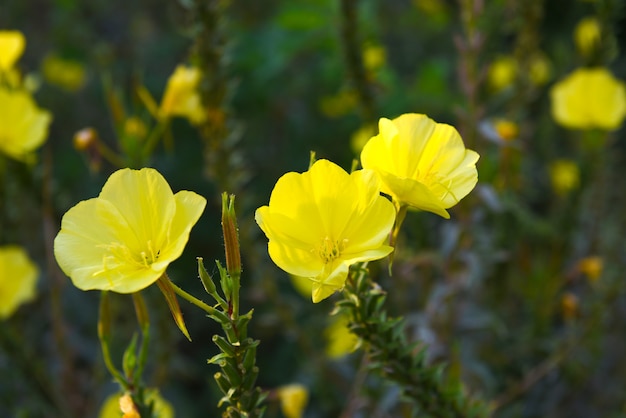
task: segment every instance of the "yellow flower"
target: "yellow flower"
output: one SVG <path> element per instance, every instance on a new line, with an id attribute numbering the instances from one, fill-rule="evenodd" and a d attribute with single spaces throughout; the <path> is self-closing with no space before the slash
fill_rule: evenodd
<path id="1" fill-rule="evenodd" d="M 579 168 L 575 161 L 560 159 L 552 162 L 549 167 L 549 172 L 553 189 L 558 195 L 564 195 L 577 188 L 579 184 Z"/>
<path id="2" fill-rule="evenodd" d="M 535 85 L 540 86 L 546 83 L 550 79 L 552 70 L 550 62 L 543 53 L 536 53 L 529 61 L 529 78 Z"/>
<path id="3" fill-rule="evenodd" d="M 31 96 L 23 91 L 10 91 L 0 87 L 0 151 L 12 158 L 23 161 L 37 148 L 42 145 L 46 138 L 51 117 L 50 113 L 37 107 Z"/>
<path id="4" fill-rule="evenodd" d="M 367 123 L 369 124 L 364 125 L 352 134 L 350 141 L 350 145 L 352 150 L 357 154 L 359 154 L 367 142 L 376 132 L 375 125 Z"/>
<path id="5" fill-rule="evenodd" d="M 117 393 L 110 396 L 106 399 L 101 408 L 99 413 L 98 418 L 135 418 L 139 416 L 130 395 Z M 174 410 L 171 404 L 162 398 L 157 389 L 147 389 L 145 392 L 146 400 L 153 403 L 153 416 L 160 418 L 174 418 Z"/>
<path id="6" fill-rule="evenodd" d="M 394 249 L 384 244 L 394 223 L 395 213 L 393 205 L 379 194 L 379 181 L 375 173 L 369 170 L 361 170 L 348 174 L 341 168 L 328 160 L 317 160 L 306 173 L 289 172 L 278 180 L 271 194 L 269 205 L 257 209 L 255 216 L 256 221 L 269 240 L 268 249 L 271 259 L 282 269 L 291 274 L 308 278 L 313 282 L 312 299 L 315 304 L 343 288 L 350 266 L 357 262 L 375 260 L 386 256 Z"/>
<path id="7" fill-rule="evenodd" d="M 21 56 L 24 50 L 26 42 L 24 35 L 19 31 L 8 31 L 0 30 L 0 72 L 6 71 L 12 68 L 14 64 Z"/>
<path id="8" fill-rule="evenodd" d="M 579 298 L 574 294 L 570 292 L 566 292 L 561 299 L 561 311 L 564 319 L 570 321 L 576 318 L 579 312 Z"/>
<path id="9" fill-rule="evenodd" d="M 603 261 L 601 257 L 597 256 L 590 256 L 580 260 L 577 267 L 579 271 L 586 275 L 591 282 L 596 282 L 600 277 L 602 273 L 603 267 Z"/>
<path id="10" fill-rule="evenodd" d="M 75 286 L 83 290 L 97 289 L 114 291 L 120 293 L 131 293 L 139 291 L 158 280 L 171 262 L 180 256 L 188 240 L 191 228 L 198 220 L 206 204 L 205 198 L 189 191 L 180 191 L 174 195 L 165 179 L 154 169 L 144 168 L 140 170 L 122 169 L 112 174 L 105 184 L 99 196 L 79 203 L 63 216 L 61 229 L 54 241 L 54 254 L 61 268 L 72 280 Z"/>
<path id="11" fill-rule="evenodd" d="M 515 60 L 512 56 L 500 56 L 493 62 L 489 68 L 487 78 L 489 86 L 496 92 L 500 91 L 512 85 L 514 82 L 517 75 L 517 64 Z"/>
<path id="12" fill-rule="evenodd" d="M 308 391 L 306 387 L 300 384 L 291 384 L 277 388 L 277 394 L 280 402 L 283 415 L 287 418 L 300 418 L 302 417 L 308 401 Z"/>
<path id="13" fill-rule="evenodd" d="M 358 347 L 359 339 L 355 334 L 351 333 L 348 327 L 348 318 L 344 315 L 337 315 L 331 318 L 332 322 L 324 331 L 324 335 L 327 342 L 326 349 L 326 355 L 331 358 L 339 358 L 354 351 Z"/>
<path id="14" fill-rule="evenodd" d="M 342 90 L 342 91 L 333 96 L 328 96 L 324 97 L 320 100 L 319 105 L 321 112 L 328 117 L 335 118 L 346 115 L 355 109 L 358 103 L 357 94 L 349 90 Z"/>
<path id="15" fill-rule="evenodd" d="M 588 17 L 581 20 L 577 25 L 574 32 L 574 38 L 576 46 L 583 56 L 588 56 L 600 45 L 601 35 L 601 29 L 599 21 L 594 17 Z"/>
<path id="16" fill-rule="evenodd" d="M 191 123 L 200 124 L 206 120 L 206 113 L 202 105 L 201 99 L 197 89 L 202 77 L 201 71 L 198 68 L 179 65 L 175 70 L 168 80 L 161 104 L 160 109 L 160 116 L 167 118 L 174 116 L 179 116 L 187 118 Z"/>
<path id="17" fill-rule="evenodd" d="M 86 72 L 84 67 L 80 62 L 64 59 L 54 54 L 50 54 L 43 60 L 42 67 L 42 73 L 47 82 L 70 92 L 75 92 L 84 86 L 86 79 Z"/>
<path id="18" fill-rule="evenodd" d="M 447 209 L 455 205 L 473 189 L 477 182 L 477 172 L 475 164 L 479 157 L 478 153 L 466 149 L 460 136 L 454 127 L 444 124 L 440 124 L 421 114 L 405 114 L 393 120 L 381 118 L 379 122 L 379 134 L 371 138 L 361 152 L 361 161 L 364 168 L 376 171 L 382 179 L 382 192 L 391 196 L 397 207 L 408 206 L 435 213 L 445 218 L 450 218 Z"/>
<path id="19" fill-rule="evenodd" d="M 366 70 L 371 71 L 375 71 L 385 65 L 386 59 L 386 51 L 384 47 L 380 45 L 366 45 L 363 50 L 362 56 L 363 58 L 363 64 Z"/>
<path id="20" fill-rule="evenodd" d="M 623 82 L 613 77 L 611 73 L 604 68 L 581 68 L 576 70 L 564 79 L 553 86 L 551 92 L 552 114 L 556 122 L 568 128 L 581 129 L 601 128 L 607 130 L 614 130 L 619 128 L 626 114 L 626 87 Z"/>
<path id="21" fill-rule="evenodd" d="M 39 275 L 39 271 L 37 267 L 22 248 L 18 246 L 11 245 L 0 247 L 0 319 L 5 319 L 12 315 L 17 309 L 22 304 L 32 300 L 35 296 L 36 282 Z"/>
<path id="22" fill-rule="evenodd" d="M 494 128 L 499 137 L 503 140 L 508 142 L 518 137 L 519 131 L 519 127 L 515 122 L 505 119 L 498 119 L 494 121 Z"/>
<path id="23" fill-rule="evenodd" d="M 147 134 L 147 128 L 144 122 L 138 117 L 133 116 L 126 119 L 124 123 L 124 134 L 131 137 L 135 138 L 139 140 L 143 140 Z"/>

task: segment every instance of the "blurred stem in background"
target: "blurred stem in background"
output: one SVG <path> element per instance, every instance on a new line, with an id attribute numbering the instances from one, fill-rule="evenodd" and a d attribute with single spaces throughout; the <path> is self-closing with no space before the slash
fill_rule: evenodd
<path id="1" fill-rule="evenodd" d="M 150 322 L 147 309 L 142 294 L 138 292 L 132 294 L 136 317 L 141 330 L 141 343 L 137 349 L 137 334 L 134 335 L 124 353 L 122 361 L 122 370 L 117 369 L 111 357 L 110 348 L 112 333 L 112 322 L 108 291 L 101 291 L 98 326 L 98 332 L 104 363 L 110 374 L 119 385 L 124 394 L 130 395 L 133 404 L 140 416 L 145 417 L 152 417 L 154 404 L 146 398 L 146 388 L 143 381 L 143 374 L 147 361 L 148 348 L 150 343 Z"/>
<path id="2" fill-rule="evenodd" d="M 357 94 L 361 114 L 364 124 L 369 123 L 374 123 L 377 119 L 377 113 L 375 107 L 375 103 L 371 87 L 368 82 L 362 56 L 362 42 L 359 36 L 358 19 L 358 4 L 359 0 L 340 0 L 340 32 L 345 62 L 348 78 Z"/>
<path id="3" fill-rule="evenodd" d="M 241 127 L 231 114 L 230 102 L 233 91 L 227 65 L 230 53 L 226 31 L 227 21 L 226 12 L 231 1 L 225 0 L 194 0 L 188 7 L 193 27 L 194 44 L 191 59 L 203 73 L 199 89 L 207 117 L 199 129 L 205 145 L 204 154 L 205 161 L 204 168 L 209 178 L 216 182 L 218 189 L 231 191 L 237 195 L 249 177 L 241 151 L 236 149 L 241 137 Z"/>
<path id="4" fill-rule="evenodd" d="M 485 72 L 480 58 L 485 41 L 485 35 L 481 30 L 479 23 L 484 11 L 484 0 L 459 0 L 459 8 L 462 27 L 462 35 L 455 35 L 454 41 L 460 56 L 457 72 L 460 88 L 466 99 L 465 108 L 461 110 L 460 118 L 461 122 L 459 130 L 467 147 L 475 150 L 482 154 L 480 145 L 477 140 L 479 122 L 484 113 L 479 96 L 480 88 L 485 76 Z"/>

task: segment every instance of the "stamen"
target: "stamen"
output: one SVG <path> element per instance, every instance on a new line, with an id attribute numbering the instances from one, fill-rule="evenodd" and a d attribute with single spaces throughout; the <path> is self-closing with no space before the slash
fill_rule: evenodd
<path id="1" fill-rule="evenodd" d="M 330 238 L 331 237 L 325 236 L 317 250 L 317 252 L 321 259 L 326 263 L 330 263 L 341 256 L 341 254 L 348 242 L 348 239 L 343 239 L 340 241 L 335 241 Z"/>

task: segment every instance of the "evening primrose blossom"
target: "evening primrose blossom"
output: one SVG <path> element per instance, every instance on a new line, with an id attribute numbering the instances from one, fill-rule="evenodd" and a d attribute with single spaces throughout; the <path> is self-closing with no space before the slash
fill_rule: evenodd
<path id="1" fill-rule="evenodd" d="M 577 163 L 574 161 L 566 159 L 559 159 L 550 163 L 549 167 L 549 173 L 552 186 L 553 189 L 558 195 L 563 196 L 569 193 L 569 192 L 578 188 L 580 179 L 580 171 Z"/>
<path id="2" fill-rule="evenodd" d="M 0 30 L 0 73 L 10 70 L 23 53 L 26 43 L 25 37 L 20 31 L 10 30 Z"/>
<path id="3" fill-rule="evenodd" d="M 141 290 L 158 280 L 164 273 L 169 264 L 180 256 L 188 240 L 191 228 L 198 220 L 206 205 L 204 198 L 190 191 L 180 191 L 174 195 L 165 179 L 154 169 L 144 168 L 140 170 L 123 169 L 117 171 L 110 176 L 98 197 L 80 202 L 63 216 L 61 229 L 54 241 L 54 254 L 61 268 L 71 279 L 75 286 L 83 290 L 97 289 L 125 293 L 133 293 Z"/>
<path id="4" fill-rule="evenodd" d="M 168 80 L 159 111 L 161 117 L 166 118 L 177 116 L 184 117 L 194 124 L 202 124 L 206 119 L 206 113 L 202 105 L 201 99 L 198 91 L 198 87 L 202 77 L 202 73 L 198 68 L 179 65 L 175 70 Z"/>
<path id="5" fill-rule="evenodd" d="M 466 149 L 458 132 L 450 125 L 437 123 L 423 114 L 404 114 L 392 120 L 381 118 L 379 122 L 379 134 L 371 138 L 361 152 L 361 161 L 363 168 L 375 170 L 382 179 L 381 191 L 391 197 L 398 208 L 406 206 L 435 213 L 445 218 L 450 217 L 446 209 L 455 205 L 473 189 L 477 182 L 477 170 L 475 164 L 479 157 L 476 152 Z"/>
<path id="6" fill-rule="evenodd" d="M 576 46 L 582 55 L 586 57 L 591 55 L 596 50 L 600 44 L 602 31 L 599 20 L 594 17 L 588 17 L 581 20 L 577 25 L 574 32 L 574 38 Z"/>
<path id="7" fill-rule="evenodd" d="M 288 172 L 278 180 L 271 194 L 269 205 L 258 208 L 255 215 L 256 221 L 269 240 L 268 251 L 271 258 L 280 268 L 291 274 L 308 278 L 313 282 L 312 299 L 315 304 L 343 288 L 351 265 L 358 262 L 380 259 L 391 253 L 393 248 L 384 244 L 395 221 L 395 211 L 392 203 L 379 194 L 379 179 L 372 170 L 359 170 L 349 174 L 332 162 L 318 159 L 305 173 Z"/>
<path id="8" fill-rule="evenodd" d="M 296 383 L 278 387 L 276 391 L 281 406 L 281 410 L 285 418 L 301 418 L 304 414 L 305 409 L 308 402 L 309 395 L 306 387 L 300 384 L 294 384 Z"/>
<path id="9" fill-rule="evenodd" d="M 18 308 L 22 304 L 34 299 L 37 279 L 39 275 L 39 271 L 37 267 L 27 254 L 23 248 L 15 245 L 9 245 L 0 247 L 0 320 L 7 318 L 13 314 Z"/>
<path id="10" fill-rule="evenodd" d="M 626 116 L 626 85 L 621 81 L 617 79 L 607 70 L 601 67 L 594 68 L 579 68 L 558 83 L 554 85 L 550 93 L 552 115 L 556 122 L 567 128 L 578 129 L 589 129 L 598 128 L 606 130 L 617 130 Z"/>
<path id="11" fill-rule="evenodd" d="M 21 161 L 27 160 L 29 155 L 44 143 L 48 133 L 48 129 L 51 119 L 50 113 L 38 107 L 28 92 L 17 90 L 10 90 L 0 87 L 0 152 L 14 159 Z"/>
<path id="12" fill-rule="evenodd" d="M 353 352 L 358 348 L 359 342 L 359 338 L 349 330 L 349 319 L 344 313 L 331 317 L 331 322 L 325 329 L 323 334 L 326 340 L 325 354 L 332 359 L 337 359 Z"/>

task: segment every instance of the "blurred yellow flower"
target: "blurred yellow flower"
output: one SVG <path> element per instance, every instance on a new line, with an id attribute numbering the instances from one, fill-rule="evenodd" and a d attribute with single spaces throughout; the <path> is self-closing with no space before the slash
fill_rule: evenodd
<path id="1" fill-rule="evenodd" d="M 311 295 L 313 288 L 313 282 L 305 277 L 290 275 L 290 279 L 292 284 L 298 293 L 302 295 L 303 297 L 307 298 Z"/>
<path id="2" fill-rule="evenodd" d="M 48 126 L 51 120 L 50 113 L 39 108 L 29 94 L 23 91 L 13 90 L 7 90 L 0 87 L 0 151 L 10 157 L 24 162 L 30 154 L 43 144 L 48 134 Z"/>
<path id="3" fill-rule="evenodd" d="M 605 68 L 580 68 L 575 71 L 553 86 L 551 91 L 552 115 L 556 122 L 568 128 L 579 129 L 586 129 L 599 128 L 607 130 L 614 130 L 619 128 L 626 114 L 626 87 L 624 83 L 616 78 Z"/>
<path id="4" fill-rule="evenodd" d="M 386 59 L 386 51 L 384 47 L 380 45 L 369 44 L 364 47 L 363 52 L 363 64 L 366 70 L 371 71 L 375 71 L 385 65 Z"/>
<path id="5" fill-rule="evenodd" d="M 496 92 L 500 91 L 512 85 L 514 82 L 517 75 L 517 61 L 511 56 L 500 56 L 493 61 L 488 70 L 487 79 L 489 86 Z"/>
<path id="6" fill-rule="evenodd" d="M 571 320 L 576 318 L 579 312 L 579 301 L 578 297 L 574 294 L 570 292 L 566 292 L 561 299 L 561 311 L 563 316 L 565 320 Z"/>
<path id="7" fill-rule="evenodd" d="M 478 126 L 480 133 L 488 140 L 502 146 L 510 146 L 515 145 L 515 141 L 519 135 L 519 125 L 515 122 L 509 119 L 502 117 L 495 117 L 493 118 L 489 118 L 481 121 Z"/>
<path id="8" fill-rule="evenodd" d="M 166 118 L 177 116 L 184 117 L 194 124 L 202 124 L 206 119 L 206 112 L 202 104 L 198 89 L 202 77 L 202 73 L 198 68 L 179 65 L 175 70 L 168 80 L 164 94 L 161 102 L 160 111 L 161 117 Z"/>
<path id="9" fill-rule="evenodd" d="M 139 417 L 131 398 L 128 394 L 121 394 L 117 393 L 110 396 L 106 399 L 101 408 L 99 413 L 98 418 L 135 418 Z M 157 389 L 147 389 L 145 395 L 148 402 L 153 401 L 153 416 L 160 418 L 175 418 L 174 410 L 171 404 L 162 398 Z"/>
<path id="10" fill-rule="evenodd" d="M 256 221 L 269 240 L 268 249 L 271 259 L 282 269 L 291 274 L 308 278 L 313 282 L 312 299 L 315 304 L 343 288 L 350 266 L 357 262 L 375 260 L 386 256 L 394 249 L 384 244 L 396 219 L 393 205 L 379 194 L 379 180 L 372 170 L 360 170 L 349 174 L 332 162 L 325 160 L 317 160 L 306 173 L 289 172 L 278 180 L 271 194 L 269 205 L 258 208 L 255 215 Z"/>
<path id="11" fill-rule="evenodd" d="M 382 179 L 382 192 L 391 196 L 397 207 L 407 206 L 435 213 L 445 218 L 450 217 L 446 210 L 456 204 L 476 186 L 478 176 L 475 164 L 479 157 L 478 153 L 466 149 L 460 136 L 455 128 L 446 124 L 440 124 L 421 114 L 404 114 L 392 120 L 381 118 L 379 122 L 379 134 L 371 138 L 361 152 L 361 161 L 364 168 L 376 171 Z"/>
<path id="12" fill-rule="evenodd" d="M 144 139 L 147 134 L 147 128 L 144 122 L 140 118 L 132 116 L 126 119 L 124 123 L 124 134 L 131 137 L 141 140 Z"/>
<path id="13" fill-rule="evenodd" d="M 80 202 L 63 216 L 61 229 L 54 241 L 54 254 L 61 268 L 72 280 L 75 286 L 83 290 L 97 289 L 114 291 L 120 293 L 131 293 L 139 291 L 158 280 L 171 262 L 180 256 L 188 240 L 191 228 L 198 220 L 206 205 L 204 198 L 190 191 L 180 191 L 174 195 L 165 179 L 154 169 L 144 168 L 140 170 L 123 169 L 117 171 L 110 176 L 98 197 Z"/>
<path id="14" fill-rule="evenodd" d="M 12 68 L 15 63 L 21 56 L 24 50 L 26 43 L 24 35 L 19 31 L 14 31 L 0 30 L 0 72 L 6 71 Z"/>
<path id="15" fill-rule="evenodd" d="M 529 61 L 529 75 L 531 82 L 538 86 L 544 85 L 550 78 L 552 71 L 550 62 L 545 55 L 541 53 L 536 53 Z"/>
<path id="16" fill-rule="evenodd" d="M 326 349 L 326 354 L 329 358 L 336 359 L 348 354 L 354 352 L 357 347 L 360 339 L 348 329 L 348 318 L 344 315 L 336 315 L 331 318 L 331 323 L 324 331 L 324 336 L 327 342 Z"/>
<path id="17" fill-rule="evenodd" d="M 553 190 L 559 195 L 565 195 L 578 187 L 580 174 L 578 165 L 575 161 L 563 159 L 559 159 L 552 162 L 549 166 L 549 172 Z"/>
<path id="18" fill-rule="evenodd" d="M 44 79 L 49 83 L 70 92 L 75 92 L 84 86 L 86 79 L 86 72 L 84 67 L 81 62 L 64 59 L 54 54 L 49 54 L 44 59 L 42 65 L 42 71 Z"/>
<path id="19" fill-rule="evenodd" d="M 356 108 L 358 101 L 357 96 L 353 91 L 347 90 L 342 90 L 342 91 L 333 96 L 326 96 L 321 99 L 319 105 L 321 112 L 328 117 L 335 118 L 348 114 Z"/>
<path id="20" fill-rule="evenodd" d="M 0 247 L 0 320 L 7 318 L 13 314 L 21 304 L 28 302 L 34 299 L 37 279 L 39 275 L 39 271 L 37 267 L 27 254 L 23 248 L 14 245 Z"/>
<path id="21" fill-rule="evenodd" d="M 495 131 L 502 140 L 506 141 L 510 141 L 516 138 L 519 133 L 519 129 L 518 125 L 514 122 L 507 119 L 496 119 L 493 124 Z"/>
<path id="22" fill-rule="evenodd" d="M 577 266 L 578 270 L 579 271 L 587 276 L 588 279 L 592 282 L 596 282 L 600 277 L 602 273 L 603 267 L 603 261 L 601 257 L 597 256 L 590 256 L 584 258 L 580 260 Z"/>
<path id="23" fill-rule="evenodd" d="M 586 57 L 593 53 L 593 51 L 597 49 L 600 44 L 601 38 L 601 28 L 598 19 L 594 17 L 588 17 L 581 20 L 577 25 L 574 32 L 574 39 L 576 46 L 582 55 Z"/>
<path id="24" fill-rule="evenodd" d="M 360 154 L 363 148 L 370 138 L 376 134 L 376 129 L 374 125 L 366 124 L 353 133 L 351 137 L 350 144 L 351 148 L 356 154 Z"/>
<path id="25" fill-rule="evenodd" d="M 308 402 L 309 393 L 306 387 L 300 384 L 291 384 L 280 387 L 276 390 L 280 403 L 282 412 L 285 418 L 301 418 L 303 415 Z"/>

